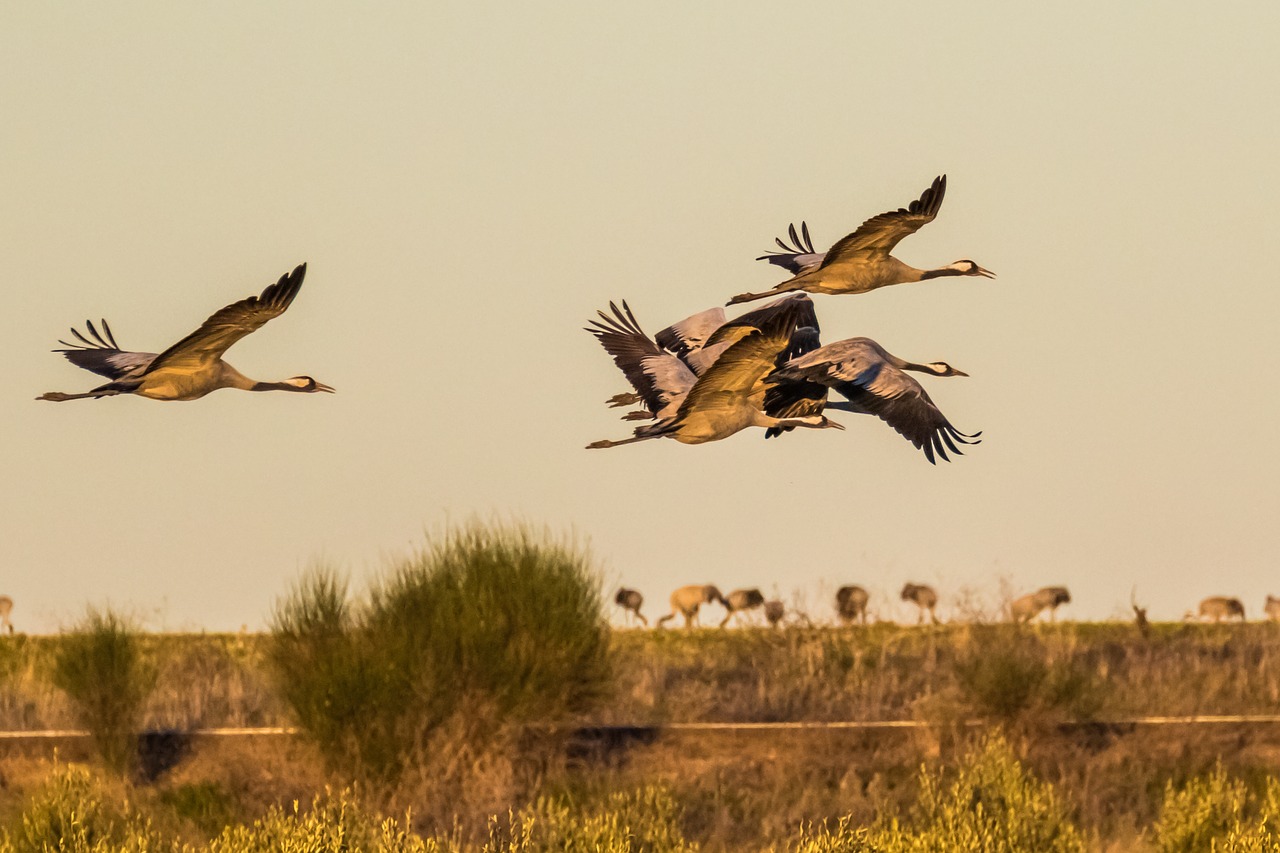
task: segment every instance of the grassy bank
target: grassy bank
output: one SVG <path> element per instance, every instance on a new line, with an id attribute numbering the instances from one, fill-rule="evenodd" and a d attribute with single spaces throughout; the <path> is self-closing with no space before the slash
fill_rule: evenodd
<path id="1" fill-rule="evenodd" d="M 1075 678 L 1084 696 L 1058 696 L 1060 717 L 1112 718 L 1151 714 L 1171 715 L 1269 713 L 1280 707 L 1280 626 L 1262 623 L 1239 625 L 1155 624 L 1146 640 L 1129 625 L 1113 623 L 1066 623 L 1021 629 L 1005 625 L 908 628 L 886 625 L 848 629 L 615 631 L 611 640 L 612 686 L 603 705 L 582 722 L 641 724 L 681 721 L 754 722 L 865 719 L 926 719 L 961 709 L 981 718 L 996 709 L 983 706 L 982 679 L 999 688 L 1000 673 L 981 670 L 1005 668 L 1007 678 Z M 289 725 L 291 721 L 266 672 L 266 637 L 259 635 L 143 635 L 141 641 L 157 667 L 156 685 L 143 714 L 150 728 Z M 73 728 L 75 715 L 52 679 L 53 662 L 63 637 L 0 637 L 0 730 Z"/>
<path id="2" fill-rule="evenodd" d="M 423 787 L 372 798 L 368 807 L 382 815 L 414 814 L 404 828 L 429 839 L 457 829 L 468 844 L 481 843 L 493 817 L 555 803 L 563 820 L 581 822 L 602 802 L 659 787 L 677 812 L 680 839 L 707 849 L 847 849 L 815 829 L 801 845 L 800 827 L 871 827 L 878 821 L 910 818 L 921 794 L 921 766 L 937 772 L 959 767 L 980 734 L 948 724 L 978 718 L 1004 733 L 1022 768 L 1051 788 L 1071 823 L 1091 849 L 1151 849 L 1168 792 L 1220 770 L 1244 788 L 1221 796 L 1261 804 L 1272 769 L 1280 764 L 1280 727 L 1236 725 L 1186 729 L 1060 729 L 1058 723 L 1143 715 L 1274 713 L 1280 696 L 1280 632 L 1273 626 L 1156 625 L 1145 639 L 1129 624 L 1062 624 L 1053 627 L 971 626 L 645 631 L 615 631 L 609 642 L 611 685 L 604 702 L 577 723 L 632 724 L 696 721 L 751 722 L 912 718 L 941 724 L 934 728 L 902 732 L 806 731 L 762 734 L 675 732 L 649 739 L 576 745 L 560 757 L 540 755 L 535 766 L 471 767 L 479 788 L 501 794 L 476 803 L 444 802 Z M 186 745 L 176 764 L 152 783 L 120 790 L 153 811 L 157 825 L 173 824 L 184 840 L 204 844 L 227 825 L 247 825 L 348 781 L 300 739 L 208 739 Z M 293 722 L 267 674 L 267 637 L 252 635 L 144 635 L 139 639 L 157 679 L 142 716 L 152 728 L 289 725 Z M 19 637 L 0 639 L 0 729 L 72 728 L 76 716 L 51 676 L 64 637 Z M 57 769 L 50 742 L 0 744 L 0 820 L 17 821 Z M 86 743 L 59 742 L 57 762 L 88 760 Z"/>

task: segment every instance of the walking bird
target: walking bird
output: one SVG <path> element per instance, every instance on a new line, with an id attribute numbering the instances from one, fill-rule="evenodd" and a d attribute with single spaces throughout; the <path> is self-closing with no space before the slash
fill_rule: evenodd
<path id="1" fill-rule="evenodd" d="M 683 374 L 635 325 L 631 333 L 634 350 L 625 352 L 621 346 L 610 347 L 600 329 L 587 329 L 602 340 L 658 422 L 637 427 L 632 438 L 618 441 L 596 441 L 588 449 L 612 447 L 653 438 L 670 437 L 682 443 L 697 444 L 720 440 L 750 426 L 775 427 L 844 428 L 818 413 L 777 418 L 762 410 L 766 388 L 764 379 L 776 366 L 817 346 L 817 321 L 810 298 L 801 294 L 779 300 L 724 324 L 707 339 L 703 351 L 725 344 L 722 354 L 690 384 L 692 369 Z"/>
<path id="2" fill-rule="evenodd" d="M 911 267 L 889 254 L 903 238 L 914 233 L 936 217 L 946 191 L 946 175 L 936 178 L 930 187 L 906 208 L 882 213 L 867 220 L 856 230 L 838 241 L 825 253 L 814 252 L 806 224 L 802 223 L 802 240 L 791 225 L 790 234 L 794 246 L 776 240 L 783 252 L 770 253 L 757 258 L 787 268 L 794 276 L 767 291 L 735 295 L 727 304 L 736 304 L 796 290 L 829 294 L 862 293 L 884 286 L 948 276 L 996 276 L 971 260 L 963 259 L 938 269 L 924 270 Z"/>
<path id="3" fill-rule="evenodd" d="M 924 453 L 929 462 L 935 464 L 935 455 L 949 462 L 947 451 L 963 456 L 957 444 L 979 444 L 978 433 L 971 435 L 958 431 L 940 411 L 923 388 L 907 371 L 917 371 L 943 377 L 968 375 L 943 362 L 924 364 L 910 363 L 889 353 L 873 339 L 857 337 L 825 345 L 786 362 L 764 380 L 768 387 L 763 408 L 780 417 L 811 415 L 829 409 L 874 415 L 882 420 Z M 836 390 L 846 401 L 827 401 L 828 390 Z M 767 438 L 787 430 L 787 425 L 780 425 L 766 431 Z"/>
<path id="4" fill-rule="evenodd" d="M 250 380 L 223 360 L 222 356 L 234 343 L 285 312 L 300 290 L 306 271 L 305 262 L 256 295 L 231 304 L 214 313 L 195 331 L 159 354 L 124 351 L 119 347 L 107 322 L 103 319 L 101 334 L 91 321 L 86 321 L 88 337 L 72 327 L 72 333 L 80 343 L 61 342 L 67 349 L 56 350 L 77 366 L 113 380 L 82 394 L 48 392 L 35 399 L 58 401 L 132 394 L 155 400 L 194 400 L 221 388 L 255 391 L 334 392 L 332 388 L 308 376 L 296 376 L 275 383 Z"/>

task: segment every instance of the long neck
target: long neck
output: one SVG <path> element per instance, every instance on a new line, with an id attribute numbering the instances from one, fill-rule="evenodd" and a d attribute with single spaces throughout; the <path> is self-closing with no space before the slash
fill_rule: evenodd
<path id="1" fill-rule="evenodd" d="M 966 274 L 965 270 L 958 269 L 953 266 L 949 266 L 930 270 L 922 271 L 918 280 L 925 280 L 939 277 L 952 276 L 957 276 Z"/>
<path id="2" fill-rule="evenodd" d="M 285 382 L 272 382 L 254 381 L 244 390 L 257 391 L 288 391 L 299 392 L 305 390 Z"/>

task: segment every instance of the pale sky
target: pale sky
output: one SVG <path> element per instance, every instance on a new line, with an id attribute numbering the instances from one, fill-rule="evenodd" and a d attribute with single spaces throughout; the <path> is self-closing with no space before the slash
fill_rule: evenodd
<path id="1" fill-rule="evenodd" d="M 906 579 L 936 584 L 947 606 L 957 591 L 1067 584 L 1076 600 L 1062 615 L 1088 620 L 1116 615 L 1135 587 L 1155 618 L 1176 618 L 1206 594 L 1239 595 L 1255 617 L 1267 592 L 1280 593 L 1277 444 L 1280 290 L 1272 244 L 1280 227 L 1280 8 L 1276 4 L 770 3 L 466 3 L 5 3 L 0 9 L 0 267 L 9 307 L 0 320 L 0 405 L 7 439 L 0 447 L 0 591 L 13 596 L 19 629 L 51 632 L 91 604 L 123 605 L 161 629 L 262 628 L 276 598 L 320 560 L 365 579 L 451 521 L 493 516 L 575 531 L 596 553 L 609 580 L 640 588 L 656 616 L 673 586 L 706 581 L 804 597 L 821 617 L 836 585 L 863 583 L 882 618 L 911 617 L 895 596 Z M 872 215 L 910 203 L 941 172 L 950 180 L 940 216 L 895 251 L 920 268 L 970 258 L 1000 275 L 899 285 L 861 296 L 815 296 L 826 342 L 862 334 L 911 361 L 946 360 L 972 377 L 921 380 L 955 426 L 985 436 L 965 457 L 936 467 L 878 420 L 843 413 L 846 432 L 801 430 L 768 443 L 757 429 L 705 447 L 658 441 L 594 452 L 583 445 L 630 432 L 602 402 L 626 383 L 582 325 L 611 299 L 627 298 L 647 332 L 786 276 L 754 258 L 801 218 L 823 248 Z M 303 260 L 308 279 L 292 309 L 228 351 L 227 361 L 258 380 L 308 374 L 339 389 L 335 395 L 217 393 L 192 403 L 162 403 L 136 398 L 36 403 L 42 391 L 84 391 L 103 381 L 50 352 L 71 325 L 106 317 L 123 347 L 159 352 L 224 305 L 255 293 Z"/>

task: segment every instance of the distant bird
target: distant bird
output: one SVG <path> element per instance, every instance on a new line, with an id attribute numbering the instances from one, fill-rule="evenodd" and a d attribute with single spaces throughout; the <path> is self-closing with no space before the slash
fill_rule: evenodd
<path id="1" fill-rule="evenodd" d="M 724 324 L 706 339 L 704 352 L 727 343 L 719 357 L 689 386 L 690 371 L 682 373 L 659 352 L 623 358 L 615 353 L 615 360 L 658 421 L 635 428 L 632 438 L 617 441 L 603 440 L 588 445 L 589 449 L 612 447 L 665 436 L 687 444 L 699 444 L 722 439 L 748 427 L 844 428 L 819 413 L 774 418 L 763 410 L 766 376 L 779 365 L 817 346 L 818 324 L 811 299 L 801 293 L 774 302 Z M 648 350 L 639 339 L 644 335 L 635 326 L 637 354 Z M 587 329 L 601 338 L 600 330 Z"/>
<path id="2" fill-rule="evenodd" d="M 724 599 L 724 606 L 728 612 L 720 624 L 721 629 L 726 627 L 730 621 L 737 614 L 763 606 L 766 601 L 758 588 L 732 590 Z"/>
<path id="3" fill-rule="evenodd" d="M 719 603 L 727 607 L 727 602 L 716 586 L 709 585 L 690 585 L 678 588 L 670 596 L 671 612 L 657 620 L 656 627 L 661 627 L 679 613 L 684 616 L 686 628 L 692 628 L 697 621 L 697 616 L 702 604 Z"/>
<path id="4" fill-rule="evenodd" d="M 785 615 L 785 606 L 782 601 L 774 599 L 764 602 L 764 612 L 766 619 L 771 627 L 775 627 L 781 622 Z"/>
<path id="5" fill-rule="evenodd" d="M 1237 616 L 1241 622 L 1246 621 L 1244 606 L 1237 597 L 1212 596 L 1201 601 L 1198 608 L 1198 618 L 1203 619 L 1207 618 L 1216 623 L 1224 619 L 1229 619 Z"/>
<path id="6" fill-rule="evenodd" d="M 849 585 L 838 588 L 836 596 L 836 610 L 838 618 L 843 622 L 848 623 L 856 620 L 865 625 L 867 621 L 867 606 L 869 599 L 869 594 L 863 587 L 856 585 Z"/>
<path id="7" fill-rule="evenodd" d="M 647 619 L 640 611 L 643 601 L 643 596 L 639 591 L 623 587 L 618 590 L 615 596 L 615 603 L 636 617 L 647 627 L 648 623 Z"/>
<path id="8" fill-rule="evenodd" d="M 0 595 L 0 632 L 8 631 L 9 635 L 14 633 L 14 627 L 11 621 L 11 615 L 14 604 L 12 598 L 6 595 Z"/>
<path id="9" fill-rule="evenodd" d="M 278 382 L 254 381 L 241 374 L 222 359 L 222 355 L 236 342 L 284 312 L 299 292 L 306 270 L 305 262 L 269 286 L 259 296 L 246 298 L 215 312 L 194 332 L 159 354 L 123 351 L 116 342 L 108 324 L 103 320 L 101 333 L 87 320 L 88 338 L 73 328 L 72 333 L 80 344 L 59 341 L 69 349 L 56 350 L 77 366 L 107 377 L 113 381 L 82 394 L 49 392 L 35 399 L 58 401 L 132 394 L 155 400 L 194 400 L 221 388 L 255 391 L 334 392 L 332 388 L 306 376 L 297 376 Z"/>
<path id="10" fill-rule="evenodd" d="M 1280 599 L 1268 594 L 1265 601 L 1264 608 L 1264 612 L 1267 618 L 1272 621 L 1280 621 Z"/>
<path id="11" fill-rule="evenodd" d="M 909 582 L 903 586 L 900 596 L 903 601 L 909 601 L 915 604 L 919 610 L 919 624 L 923 624 L 927 612 L 933 624 L 937 625 L 938 621 L 935 610 L 938 600 L 938 596 L 936 592 L 931 586 L 916 584 Z"/>
<path id="12" fill-rule="evenodd" d="M 889 254 L 901 239 L 914 233 L 936 217 L 946 191 L 946 175 L 938 177 L 909 207 L 880 214 L 867 220 L 856 230 L 838 241 L 825 253 L 814 252 L 806 224 L 802 223 L 803 241 L 798 238 L 793 224 L 789 233 L 795 245 L 790 246 L 777 239 L 782 252 L 767 254 L 758 258 L 793 271 L 793 277 L 764 292 L 739 294 L 730 300 L 730 305 L 797 290 L 829 294 L 862 293 L 885 286 L 948 276 L 983 276 L 994 279 L 993 273 L 966 258 L 933 270 L 921 270 L 906 264 Z"/>
<path id="13" fill-rule="evenodd" d="M 769 387 L 764 403 L 765 410 L 779 417 L 809 415 L 829 409 L 874 415 L 882 420 L 924 453 L 930 463 L 935 463 L 935 455 L 949 462 L 947 451 L 963 456 L 957 444 L 980 444 L 979 433 L 970 435 L 958 431 L 940 411 L 920 384 L 904 371 L 917 371 L 941 377 L 969 375 L 943 362 L 924 364 L 910 363 L 890 353 L 874 340 L 859 337 L 828 344 L 787 361 L 764 380 Z M 846 401 L 827 401 L 828 389 L 838 392 Z M 767 437 L 779 434 L 787 428 L 783 425 L 766 431 Z"/>
<path id="14" fill-rule="evenodd" d="M 1049 609 L 1050 621 L 1056 621 L 1056 610 L 1060 605 L 1072 602 L 1069 592 L 1065 587 L 1055 586 L 1042 588 L 1035 592 L 1023 596 L 1010 603 L 1010 614 L 1014 622 L 1020 623 L 1029 622 L 1045 609 Z"/>

